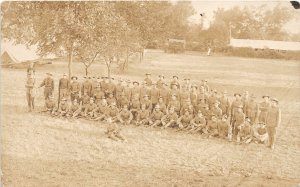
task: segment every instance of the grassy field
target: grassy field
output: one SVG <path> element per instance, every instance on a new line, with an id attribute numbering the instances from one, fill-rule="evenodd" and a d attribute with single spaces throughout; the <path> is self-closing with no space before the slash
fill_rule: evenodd
<path id="1" fill-rule="evenodd" d="M 154 80 L 158 74 L 164 74 L 169 79 L 174 73 L 181 78 L 188 77 L 195 81 L 206 78 L 210 86 L 220 91 L 226 89 L 231 96 L 234 92 L 242 92 L 246 90 L 256 95 L 259 102 L 263 93 L 279 98 L 282 112 L 282 123 L 278 130 L 277 142 L 273 152 L 262 145 L 255 144 L 245 145 L 240 145 L 213 138 L 207 139 L 197 135 L 189 135 L 172 131 L 129 126 L 123 128 L 123 134 L 128 138 L 128 143 L 114 142 L 104 136 L 106 124 L 96 123 L 84 120 L 75 121 L 49 117 L 38 113 L 43 105 L 43 92 L 41 88 L 36 98 L 37 110 L 33 113 L 27 113 L 24 84 L 26 77 L 26 70 L 14 69 L 1 69 L 1 145 L 2 183 L 6 186 L 18 187 L 23 186 L 151 186 L 278 186 L 297 186 L 300 182 L 300 76 L 300 62 L 238 58 L 234 57 L 208 57 L 195 54 L 168 54 L 152 50 L 145 53 L 144 62 L 131 64 L 126 74 L 117 74 L 113 76 L 141 80 L 146 72 L 152 73 Z M 37 69 L 37 83 L 41 82 L 46 72 L 50 71 L 54 72 L 56 87 L 63 72 L 67 72 L 67 62 L 56 62 Z M 91 75 L 102 76 L 105 72 L 105 64 L 92 64 L 91 69 Z M 84 66 L 79 63 L 74 63 L 74 75 L 84 75 Z"/>

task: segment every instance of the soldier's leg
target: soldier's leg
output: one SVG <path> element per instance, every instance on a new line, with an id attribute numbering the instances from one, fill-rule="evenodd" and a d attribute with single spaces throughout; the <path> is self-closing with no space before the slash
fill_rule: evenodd
<path id="1" fill-rule="evenodd" d="M 31 102 L 30 93 L 26 93 L 26 98 L 28 106 L 28 110 L 31 111 Z"/>

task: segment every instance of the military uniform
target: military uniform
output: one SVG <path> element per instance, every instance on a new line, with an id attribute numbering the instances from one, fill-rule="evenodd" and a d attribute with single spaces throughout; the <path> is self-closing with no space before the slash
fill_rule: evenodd
<path id="1" fill-rule="evenodd" d="M 124 85 L 123 87 L 122 82 L 119 82 L 115 87 L 115 94 L 117 102 L 118 102 L 118 101 L 121 97 L 121 95 L 124 91 Z M 129 100 L 130 98 L 126 96 Z"/>
<path id="2" fill-rule="evenodd" d="M 280 125 L 281 121 L 281 111 L 279 107 L 273 105 L 269 107 L 267 116 L 266 121 L 266 127 L 269 138 L 269 145 L 273 150 L 274 146 L 276 133 L 276 128 Z M 273 102 L 277 102 L 278 104 L 278 100 L 277 99 L 273 99 Z"/>
<path id="3" fill-rule="evenodd" d="M 237 134 L 239 130 L 238 131 L 238 126 L 239 126 L 244 123 L 245 123 L 245 114 L 243 112 L 239 112 L 237 111 L 233 117 L 233 125 L 234 133 L 232 134 L 236 135 L 237 135 Z"/>
<path id="4" fill-rule="evenodd" d="M 72 81 L 73 80 L 70 85 L 71 102 L 72 101 L 73 103 L 74 99 L 75 99 L 79 100 L 80 84 L 77 82 L 77 77 L 72 77 Z M 74 80 L 75 78 L 76 80 Z"/>
<path id="5" fill-rule="evenodd" d="M 54 87 L 54 80 L 50 77 L 48 77 L 44 79 L 40 86 L 41 87 L 45 86 L 44 87 L 44 94 L 45 100 L 48 99 L 50 95 L 53 95 Z M 51 73 L 50 75 L 52 75 Z"/>
<path id="6" fill-rule="evenodd" d="M 133 119 L 137 119 L 137 116 L 140 109 L 140 102 L 138 97 L 136 97 L 131 101 L 130 106 L 130 111 L 131 111 L 133 115 Z"/>
<path id="7" fill-rule="evenodd" d="M 165 87 L 161 88 L 160 88 L 159 92 L 159 96 L 162 97 L 165 104 L 168 104 L 169 98 L 168 100 L 169 94 L 169 90 Z"/>
<path id="8" fill-rule="evenodd" d="M 198 93 L 196 91 L 192 91 L 190 94 L 190 99 L 192 104 L 195 109 L 197 108 L 198 102 Z"/>
<path id="9" fill-rule="evenodd" d="M 95 103 L 90 103 L 85 106 L 84 116 L 88 117 L 92 117 L 90 118 L 95 117 L 97 116 L 95 114 L 98 107 L 97 106 Z"/>
<path id="10" fill-rule="evenodd" d="M 219 137 L 224 138 L 229 137 L 229 134 L 230 136 L 232 130 L 230 130 L 231 128 L 230 123 L 227 119 L 227 117 L 224 121 L 223 119 L 218 121 L 218 133 Z"/>
<path id="11" fill-rule="evenodd" d="M 266 123 L 266 122 L 269 106 L 270 108 L 270 103 L 264 102 L 262 102 L 259 106 L 260 114 L 259 112 L 259 117 L 258 121 L 261 123 L 267 124 Z"/>
<path id="12" fill-rule="evenodd" d="M 81 106 L 77 103 L 79 102 L 73 102 L 73 103 L 70 108 L 69 112 L 69 116 L 76 117 L 81 113 Z"/>
<path id="13" fill-rule="evenodd" d="M 66 103 L 66 99 L 61 100 L 65 102 L 61 102 L 58 109 L 58 115 L 61 116 L 67 116 L 67 115 L 69 111 L 69 106 L 67 102 Z"/>
<path id="14" fill-rule="evenodd" d="M 169 109 L 172 107 L 174 107 L 175 112 L 178 114 L 180 113 L 180 103 L 177 99 L 173 100 L 173 99 L 169 101 L 168 108 Z"/>
<path id="15" fill-rule="evenodd" d="M 115 84 L 112 82 L 108 82 L 107 85 L 107 87 L 105 91 L 106 97 L 111 93 L 114 94 L 115 92 Z"/>
<path id="16" fill-rule="evenodd" d="M 156 108 L 152 113 L 150 117 L 150 121 L 149 122 L 151 126 L 152 127 L 153 127 L 157 126 L 161 124 L 161 120 L 164 115 L 160 110 L 156 110 Z"/>
<path id="17" fill-rule="evenodd" d="M 89 96 L 92 96 L 91 92 L 92 88 L 92 84 L 87 78 L 82 84 L 81 92 L 82 96 L 85 91 Z"/>
<path id="18" fill-rule="evenodd" d="M 96 112 L 95 116 L 96 116 L 95 120 L 103 120 L 106 116 L 108 109 L 109 111 L 109 106 L 107 104 L 106 100 L 101 100 L 103 101 L 99 104 L 97 109 Z"/>
<path id="19" fill-rule="evenodd" d="M 104 94 L 104 92 L 100 89 L 102 88 L 98 87 L 94 90 L 93 96 L 95 99 L 95 104 L 99 105 L 98 104 L 100 103 L 101 99 L 105 97 Z"/>
<path id="20" fill-rule="evenodd" d="M 253 100 L 250 100 L 247 105 L 246 112 L 246 116 L 251 120 L 249 121 L 253 124 L 257 121 L 258 117 L 258 113 L 259 107 L 257 103 Z"/>
<path id="21" fill-rule="evenodd" d="M 218 134 L 218 121 L 216 120 L 209 120 L 207 123 L 207 132 L 208 132 L 210 136 L 218 136 L 219 132 Z"/>
<path id="22" fill-rule="evenodd" d="M 159 96 L 159 90 L 156 88 L 151 88 L 150 92 L 150 96 L 153 108 L 158 102 Z"/>
<path id="23" fill-rule="evenodd" d="M 140 89 L 140 95 L 139 93 L 140 97 L 140 101 L 143 102 L 144 98 L 144 97 L 148 95 L 149 97 L 150 93 L 150 89 L 144 86 L 143 85 Z"/>
<path id="24" fill-rule="evenodd" d="M 190 94 L 188 90 L 183 90 L 180 94 L 180 104 L 183 105 L 185 101 L 190 100 Z"/>
<path id="25" fill-rule="evenodd" d="M 169 113 L 164 116 L 163 116 L 161 120 L 164 128 L 166 128 L 170 126 L 172 127 L 176 126 L 177 120 L 178 120 L 178 116 L 176 112 L 174 111 L 173 113 Z"/>
<path id="26" fill-rule="evenodd" d="M 160 105 L 160 109 L 165 115 L 167 112 L 167 108 L 166 104 L 162 101 L 163 102 L 158 102 L 159 107 Z"/>
<path id="27" fill-rule="evenodd" d="M 251 138 L 253 133 L 252 134 L 252 129 L 249 119 L 247 122 L 247 119 L 244 123 L 239 126 L 239 131 L 237 135 L 237 141 L 239 142 L 240 140 L 245 141 L 246 141 Z"/>
<path id="28" fill-rule="evenodd" d="M 217 117 L 219 119 L 221 119 L 222 115 L 222 111 L 219 107 L 213 106 L 210 111 L 211 111 L 211 113 Z"/>
<path id="29" fill-rule="evenodd" d="M 119 109 L 114 105 L 115 106 L 110 106 L 107 112 L 107 117 L 109 117 L 113 120 L 111 121 L 117 121 L 117 116 L 119 113 Z"/>
<path id="30" fill-rule="evenodd" d="M 140 97 L 138 98 L 142 97 L 140 95 L 140 87 L 138 86 L 138 82 L 134 82 L 135 86 L 131 89 L 131 95 L 132 99 L 135 95 L 137 95 Z"/>
<path id="31" fill-rule="evenodd" d="M 148 77 L 144 79 L 144 80 L 146 84 L 146 86 L 150 87 L 152 85 L 152 81 L 151 78 Z M 147 74 L 145 75 L 149 75 L 151 74 Z"/>
<path id="32" fill-rule="evenodd" d="M 56 102 L 52 99 L 54 98 L 48 98 L 46 101 L 45 105 L 46 107 L 46 112 L 50 112 L 52 115 L 55 111 Z"/>
<path id="33" fill-rule="evenodd" d="M 148 121 L 149 123 L 150 111 L 145 109 L 143 109 L 145 110 L 141 109 L 138 113 L 137 118 L 137 123 L 135 124 L 140 125 L 147 125 Z"/>
<path id="34" fill-rule="evenodd" d="M 130 124 L 133 118 L 133 117 L 132 113 L 128 110 L 122 110 L 118 115 L 118 121 L 119 121 L 123 124 L 128 125 Z"/>
<path id="35" fill-rule="evenodd" d="M 123 92 L 128 100 L 131 101 L 132 97 L 132 89 L 129 85 L 125 87 L 124 86 L 124 91 Z M 138 92 L 139 94 L 139 91 Z"/>
<path id="36" fill-rule="evenodd" d="M 230 116 L 230 102 L 228 98 L 229 97 L 224 97 L 224 96 L 219 99 L 220 103 L 220 105 L 219 105 L 222 111 L 223 116 L 225 114 L 228 116 Z"/>
<path id="37" fill-rule="evenodd" d="M 193 117 L 192 115 L 188 113 L 189 114 L 185 114 L 180 117 L 177 121 L 177 123 L 180 129 L 184 129 L 191 125 L 191 120 L 192 122 Z"/>
<path id="38" fill-rule="evenodd" d="M 192 125 L 192 129 L 190 131 L 198 132 L 203 133 L 207 133 L 206 130 L 206 119 L 202 116 L 197 115 L 192 119 L 191 123 Z"/>
<path id="39" fill-rule="evenodd" d="M 211 109 L 216 102 L 218 102 L 218 97 L 214 94 L 212 94 L 208 99 L 209 110 L 210 109 Z"/>
<path id="40" fill-rule="evenodd" d="M 34 98 L 35 96 L 34 91 L 35 79 L 30 77 L 27 80 L 25 85 L 26 89 L 26 97 L 29 111 L 32 111 L 30 110 L 34 109 Z"/>
<path id="41" fill-rule="evenodd" d="M 125 93 L 124 95 L 123 93 L 119 101 L 119 106 L 117 107 L 122 108 L 125 106 L 128 106 L 129 104 L 129 100 L 125 97 Z"/>
<path id="42" fill-rule="evenodd" d="M 141 104 L 145 104 L 146 105 L 146 109 L 150 111 L 151 112 L 153 107 L 151 101 L 152 100 L 146 99 L 145 99 L 141 101 Z M 145 94 L 144 98 L 148 98 L 147 94 L 146 96 Z"/>
<path id="43" fill-rule="evenodd" d="M 110 105 L 113 103 L 117 103 L 117 106 L 120 107 L 120 102 L 117 102 L 116 98 L 112 95 L 114 94 L 110 94 L 108 98 L 106 99 L 109 106 Z"/>
<path id="44" fill-rule="evenodd" d="M 70 83 L 68 78 L 66 78 L 66 74 L 65 73 L 64 77 L 59 80 L 59 90 L 60 96 L 58 97 L 62 98 L 66 98 L 68 97 L 68 93 L 70 85 Z"/>
<path id="45" fill-rule="evenodd" d="M 156 84 L 157 84 L 157 88 L 160 89 L 162 89 L 164 86 L 164 79 L 163 81 L 164 77 L 165 76 L 159 75 L 159 79 Z"/>

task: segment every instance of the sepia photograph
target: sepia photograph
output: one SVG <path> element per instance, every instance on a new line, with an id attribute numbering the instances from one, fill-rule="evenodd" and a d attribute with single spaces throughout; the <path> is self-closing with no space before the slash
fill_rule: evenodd
<path id="1" fill-rule="evenodd" d="M 2 1 L 1 5 L 0 118 L 0 187 L 162 187 L 300 187 L 300 1 L 221 0 L 161 1 L 133 1 Z"/>

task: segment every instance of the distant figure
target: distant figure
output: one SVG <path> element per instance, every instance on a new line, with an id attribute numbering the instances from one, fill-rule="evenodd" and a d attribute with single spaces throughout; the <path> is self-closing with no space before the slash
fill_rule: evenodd
<path id="1" fill-rule="evenodd" d="M 211 50 L 210 46 L 208 49 L 207 56 L 210 56 Z"/>
<path id="2" fill-rule="evenodd" d="M 28 73 L 27 78 L 26 85 L 25 83 L 26 91 L 26 95 L 28 106 L 28 111 L 31 112 L 34 108 L 34 104 L 35 90 L 34 85 L 35 87 L 35 79 L 34 79 L 32 74 L 30 73 Z"/>
<path id="3" fill-rule="evenodd" d="M 39 87 L 39 88 L 44 86 L 44 92 L 45 102 L 49 97 L 49 96 L 53 94 L 54 88 L 54 81 L 52 77 L 52 73 L 49 73 L 48 71 L 47 76 L 43 81 Z"/>
<path id="4" fill-rule="evenodd" d="M 106 132 L 105 130 L 105 134 L 107 134 L 108 138 L 109 138 L 116 141 L 122 141 L 127 142 L 127 141 L 124 136 L 122 136 L 120 132 L 121 132 L 121 130 L 117 123 L 113 122 L 111 118 L 110 117 L 108 118 L 107 119 L 108 126 Z"/>

